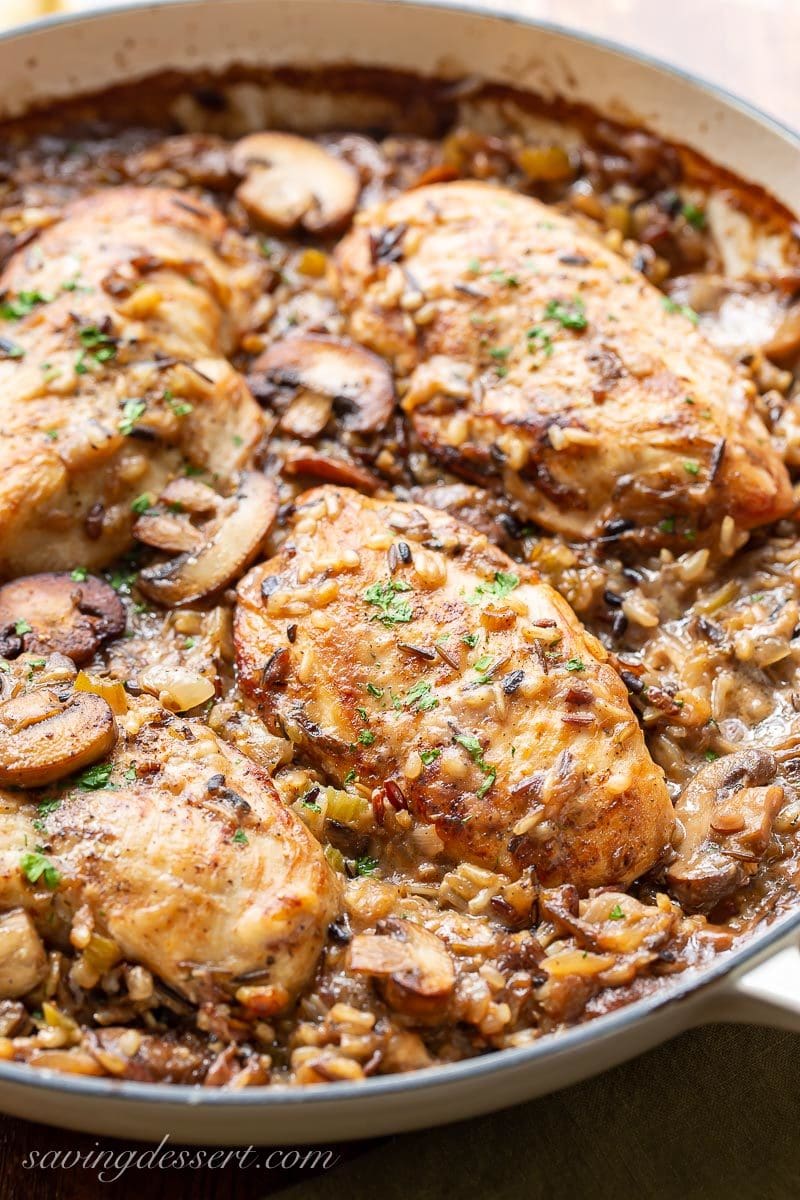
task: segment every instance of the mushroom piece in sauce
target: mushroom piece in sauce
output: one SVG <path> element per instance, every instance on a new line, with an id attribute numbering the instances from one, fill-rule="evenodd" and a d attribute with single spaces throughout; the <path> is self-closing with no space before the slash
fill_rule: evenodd
<path id="1" fill-rule="evenodd" d="M 265 225 L 284 232 L 300 227 L 307 232 L 322 234 L 332 233 L 344 227 L 352 215 L 358 198 L 359 182 L 356 172 L 345 162 L 334 157 L 317 143 L 296 135 L 277 132 L 263 132 L 249 135 L 236 142 L 232 152 L 231 165 L 235 171 L 245 177 L 235 195 L 251 216 Z"/>
<path id="2" fill-rule="evenodd" d="M 384 360 L 356 343 L 326 335 L 305 333 L 281 339 L 264 352 L 254 363 L 248 380 L 255 395 L 261 399 L 268 399 L 282 409 L 281 426 L 285 431 L 301 438 L 313 438 L 323 431 L 334 411 L 343 431 L 363 433 L 377 432 L 385 428 L 394 411 L 395 395 L 391 371 Z"/>
<path id="3" fill-rule="evenodd" d="M 784 803 L 784 787 L 774 782 L 777 771 L 776 758 L 767 751 L 751 749 L 724 756 L 702 768 L 684 791 L 676 806 L 676 814 L 684 830 L 677 857 L 667 870 L 667 883 L 686 910 L 707 911 L 746 882 L 754 872 L 767 847 L 775 818 Z"/>
<path id="4" fill-rule="evenodd" d="M 25 651 L 41 654 L 59 653 L 68 656 L 78 666 L 88 663 L 101 646 L 124 632 L 126 621 L 123 603 L 111 585 L 78 569 L 71 574 L 48 572 L 22 577 L 0 587 L 0 654 L 12 658 Z"/>
<path id="5" fill-rule="evenodd" d="M 133 528 L 138 539 L 163 551 L 178 551 L 176 557 L 143 569 L 138 576 L 138 586 L 153 600 L 170 607 L 193 602 L 217 591 L 232 581 L 255 557 L 277 514 L 278 498 L 275 485 L 262 474 L 250 471 L 242 473 L 235 493 L 225 499 L 206 486 L 190 479 L 174 480 L 163 492 L 160 499 L 164 507 L 142 515 Z M 204 519 L 201 528 L 194 527 L 192 517 Z"/>

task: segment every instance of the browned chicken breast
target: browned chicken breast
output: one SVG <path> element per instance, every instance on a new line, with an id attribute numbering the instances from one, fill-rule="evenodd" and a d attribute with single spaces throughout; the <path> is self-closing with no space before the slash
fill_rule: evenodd
<path id="1" fill-rule="evenodd" d="M 529 569 L 517 565 L 474 530 L 440 511 L 366 497 L 347 489 L 323 487 L 302 497 L 286 544 L 274 558 L 252 570 L 240 584 L 235 633 L 241 683 L 273 727 L 280 727 L 339 788 L 354 780 L 374 789 L 375 807 L 408 808 L 418 821 L 433 824 L 449 859 L 465 859 L 515 874 L 531 864 L 546 883 L 568 881 L 580 887 L 628 883 L 657 862 L 670 840 L 674 819 L 661 771 L 650 759 L 623 685 L 596 639 L 584 630 L 565 601 Z"/>
<path id="2" fill-rule="evenodd" d="M 101 567 L 128 548 L 131 541 L 132 501 L 143 494 L 155 495 L 188 464 L 224 481 L 247 461 L 262 432 L 262 415 L 243 380 L 225 358 L 235 347 L 261 283 L 261 268 L 248 257 L 244 245 L 215 210 L 167 189 L 126 187 L 103 191 L 66 207 L 63 218 L 13 258 L 0 278 L 3 320 L 0 335 L 0 576 L 76 566 Z"/>
<path id="3" fill-rule="evenodd" d="M 528 197 L 472 181 L 420 188 L 365 213 L 337 251 L 339 288 L 353 338 L 394 362 L 405 408 L 421 441 L 454 471 L 505 490 L 523 516 L 569 537 L 586 538 L 635 530 L 641 540 L 679 544 L 716 538 L 726 517 L 725 542 L 735 546 L 738 532 L 776 519 L 793 507 L 788 475 L 752 407 L 753 385 L 731 367 L 695 327 L 695 314 L 667 299 L 624 260 L 550 208 Z"/>
<path id="4" fill-rule="evenodd" d="M 82 986 L 93 986 L 89 976 L 99 957 L 141 964 L 194 1003 L 225 993 L 262 1015 L 282 1010 L 311 974 L 340 901 L 338 883 L 319 846 L 300 820 L 280 802 L 268 775 L 198 721 L 175 717 L 149 698 L 132 702 L 116 719 L 99 695 L 71 691 L 68 664 L 63 671 L 66 682 L 54 682 L 54 657 L 39 673 L 51 681 L 0 704 L 0 766 L 7 784 L 14 751 L 6 733 L 15 729 L 29 775 L 13 780 L 25 788 L 50 780 L 48 791 L 0 793 L 0 908 L 29 912 L 43 940 L 69 941 L 83 954 Z"/>

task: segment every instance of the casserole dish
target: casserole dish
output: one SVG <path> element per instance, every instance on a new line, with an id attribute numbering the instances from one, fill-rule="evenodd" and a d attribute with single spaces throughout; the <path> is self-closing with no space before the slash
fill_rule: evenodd
<path id="1" fill-rule="evenodd" d="M 451 8 L 353 0 L 232 0 L 223 4 L 194 2 L 128 9 L 34 27 L 8 36 L 0 46 L 0 106 L 6 116 L 170 68 L 223 70 L 233 64 L 331 66 L 344 63 L 456 78 L 473 75 L 585 104 L 610 117 L 644 125 L 665 138 L 690 145 L 728 169 L 757 181 L 792 211 L 800 205 L 797 143 L 791 134 L 733 101 L 657 66 L 551 28 Z M 317 1084 L 298 1090 L 252 1088 L 242 1092 L 63 1077 L 9 1063 L 0 1063 L 0 1102 L 8 1113 L 93 1132 L 158 1139 L 167 1131 L 177 1140 L 207 1144 L 321 1142 L 393 1132 L 470 1116 L 544 1093 L 619 1062 L 696 1023 L 711 1020 L 764 1020 L 796 1029 L 800 1015 L 796 942 L 800 914 L 789 915 L 697 975 L 682 978 L 666 995 L 652 996 L 533 1045 L 400 1077 L 376 1078 L 343 1087 Z"/>

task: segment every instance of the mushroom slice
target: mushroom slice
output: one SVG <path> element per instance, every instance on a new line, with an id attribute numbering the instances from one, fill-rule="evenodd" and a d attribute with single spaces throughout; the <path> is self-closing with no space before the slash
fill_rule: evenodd
<path id="1" fill-rule="evenodd" d="M 92 693 L 64 691 L 41 687 L 0 704 L 0 785 L 27 788 L 43 786 L 75 772 L 95 762 L 109 753 L 117 740 L 117 728 L 112 710 L 105 700 Z"/>
<path id="2" fill-rule="evenodd" d="M 387 918 L 376 923 L 376 934 L 356 934 L 350 945 L 348 959 L 350 970 L 379 978 L 385 1000 L 392 1008 L 417 1018 L 440 1015 L 455 987 L 455 968 L 444 942 L 435 934 L 416 924 L 401 918 Z"/>
<path id="3" fill-rule="evenodd" d="M 0 587 L 0 652 L 6 657 L 15 657 L 24 651 L 42 654 L 60 653 L 70 658 L 79 666 L 88 663 L 104 642 L 123 634 L 126 622 L 125 608 L 117 593 L 104 581 L 93 576 L 80 580 L 69 574 L 49 572 L 22 577 Z"/>
<path id="4" fill-rule="evenodd" d="M 668 868 L 666 878 L 671 890 L 686 910 L 708 911 L 737 888 L 743 885 L 754 872 L 767 847 L 775 818 L 784 803 L 784 787 L 773 783 L 777 770 L 775 755 L 763 750 L 749 749 L 727 755 L 701 769 L 682 794 L 674 810 L 685 832 L 675 860 Z"/>
<path id="5" fill-rule="evenodd" d="M 254 362 L 251 375 L 252 389 L 257 396 L 280 399 L 288 393 L 290 400 L 300 392 L 328 398 L 337 414 L 343 431 L 359 433 L 377 432 L 385 428 L 394 411 L 395 395 L 392 373 L 385 361 L 357 343 L 323 334 L 303 334 L 288 337 L 275 343 Z M 293 432 L 286 419 L 296 424 L 293 413 L 299 397 L 291 402 L 282 424 Z M 298 431 L 298 436 L 316 436 L 328 422 L 326 417 L 308 435 Z"/>
<path id="6" fill-rule="evenodd" d="M 48 962 L 44 947 L 29 914 L 21 909 L 14 909 L 0 915 L 0 999 L 5 1000 L 23 996 L 39 984 L 47 973 Z"/>
<path id="7" fill-rule="evenodd" d="M 170 607 L 194 602 L 217 591 L 232 581 L 255 557 L 277 514 L 278 496 L 276 486 L 259 472 L 243 472 L 235 494 L 226 498 L 219 496 L 209 488 L 205 511 L 209 516 L 202 529 L 202 543 L 200 547 L 181 554 L 170 560 L 145 568 L 138 576 L 138 586 L 152 600 Z M 138 521 L 133 530 L 138 537 Z M 186 514 L 187 525 L 191 514 Z"/>
<path id="8" fill-rule="evenodd" d="M 337 455 L 318 452 L 311 449 L 296 453 L 290 453 L 284 462 L 283 473 L 290 476 L 300 476 L 304 475 L 333 484 L 351 488 L 371 494 L 377 491 L 382 485 L 382 481 L 365 468 Z"/>
<path id="9" fill-rule="evenodd" d="M 235 194 L 247 211 L 260 222 L 282 232 L 287 232 L 299 226 L 309 233 L 326 234 L 340 230 L 351 218 L 358 199 L 359 179 L 354 169 L 347 163 L 334 157 L 318 144 L 297 135 L 275 132 L 249 134 L 232 147 L 231 165 L 238 174 L 246 176 Z"/>

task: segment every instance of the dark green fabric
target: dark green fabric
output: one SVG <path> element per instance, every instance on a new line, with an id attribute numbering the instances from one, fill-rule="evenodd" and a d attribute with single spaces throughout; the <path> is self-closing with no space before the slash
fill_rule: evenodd
<path id="1" fill-rule="evenodd" d="M 368 1149 L 362 1156 L 307 1184 L 286 1191 L 286 1199 L 349 1200 L 593 1200 L 794 1200 L 800 1196 L 800 1035 L 746 1026 L 714 1026 L 694 1031 L 604 1075 L 520 1107 L 453 1126 L 401 1136 Z"/>

